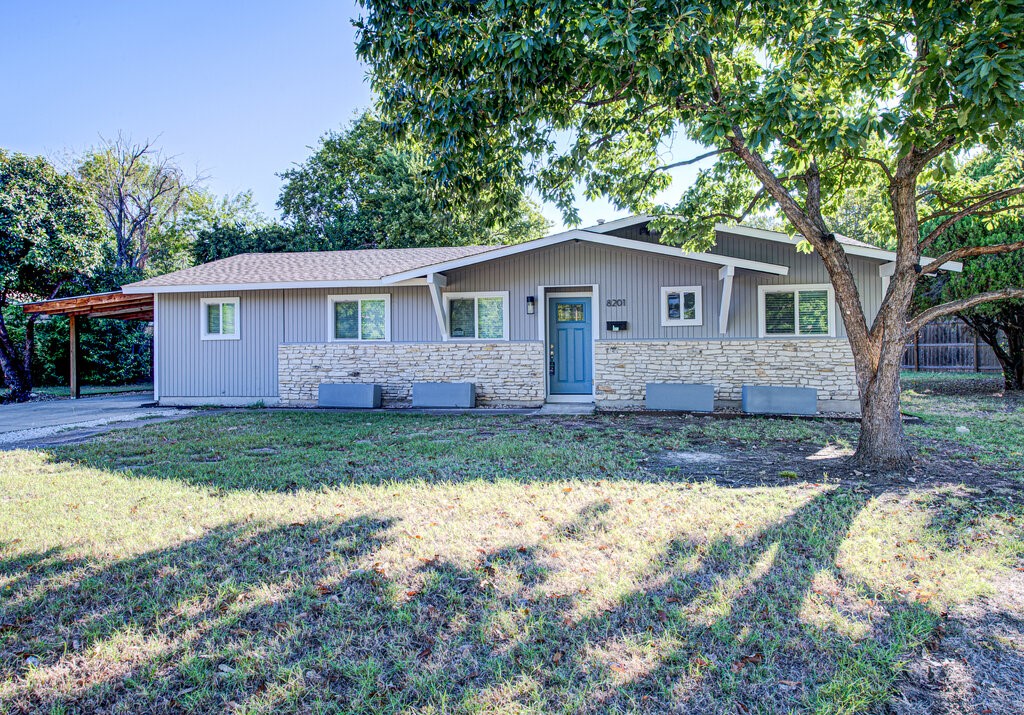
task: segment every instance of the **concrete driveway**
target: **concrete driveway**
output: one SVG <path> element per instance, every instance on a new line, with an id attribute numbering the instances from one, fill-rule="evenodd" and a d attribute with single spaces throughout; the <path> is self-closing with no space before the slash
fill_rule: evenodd
<path id="1" fill-rule="evenodd" d="M 177 419 L 191 414 L 190 410 L 154 407 L 152 394 L 88 397 L 76 400 L 49 400 L 18 404 L 0 405 L 0 449 L 51 445 L 77 441 L 104 431 L 129 426 L 135 423 Z"/>

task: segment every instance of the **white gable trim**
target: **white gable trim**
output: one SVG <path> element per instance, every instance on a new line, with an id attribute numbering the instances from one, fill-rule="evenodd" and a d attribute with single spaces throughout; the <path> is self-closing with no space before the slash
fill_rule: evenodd
<path id="1" fill-rule="evenodd" d="M 735 235 L 787 244 L 795 247 L 801 239 L 792 237 L 785 233 L 736 225 L 716 224 L 715 231 L 727 233 Z M 846 254 L 890 262 L 895 261 L 897 253 L 879 248 L 847 244 L 840 242 Z M 963 263 L 951 261 L 943 264 L 942 269 L 955 272 L 961 272 Z M 919 264 L 923 266 L 935 260 L 927 257 L 922 257 Z"/>
<path id="2" fill-rule="evenodd" d="M 721 266 L 730 266 L 777 275 L 788 275 L 789 268 L 785 266 L 714 254 L 683 252 L 679 248 L 610 236 L 585 230 L 571 230 L 539 239 L 457 259 L 391 275 L 382 279 L 385 284 L 419 278 L 432 273 L 444 272 L 547 247 L 570 241 L 584 241 L 597 244 L 693 260 Z"/>
<path id="3" fill-rule="evenodd" d="M 652 216 L 644 214 L 640 214 L 598 224 L 583 229 L 585 231 L 604 234 L 619 229 L 630 227 L 653 220 Z"/>

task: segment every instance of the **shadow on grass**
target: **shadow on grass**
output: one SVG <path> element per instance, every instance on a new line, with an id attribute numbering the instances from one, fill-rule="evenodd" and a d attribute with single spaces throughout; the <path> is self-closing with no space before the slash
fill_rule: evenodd
<path id="1" fill-rule="evenodd" d="M 441 712 L 779 712 L 796 709 L 853 713 L 887 698 L 901 658 L 930 634 L 936 619 L 924 609 L 873 593 L 870 607 L 858 602 L 828 604 L 845 619 L 839 625 L 814 618 L 814 605 L 864 587 L 844 583 L 835 555 L 867 497 L 841 490 L 820 492 L 781 521 L 749 535 L 702 542 L 699 535 L 671 543 L 635 589 L 597 611 L 590 611 L 586 593 L 554 593 L 540 542 L 508 545 L 465 565 L 431 558 L 416 566 L 417 589 L 406 587 L 410 574 L 395 573 L 377 555 L 397 525 L 385 515 L 284 526 L 234 523 L 188 543 L 108 565 L 56 564 L 46 553 L 7 563 L 15 585 L 4 594 L 2 622 L 15 624 L 0 634 L 0 711 L 144 712 L 185 711 L 393 713 L 426 710 Z M 584 534 L 605 516 L 606 507 L 593 503 L 560 527 L 566 535 Z"/>

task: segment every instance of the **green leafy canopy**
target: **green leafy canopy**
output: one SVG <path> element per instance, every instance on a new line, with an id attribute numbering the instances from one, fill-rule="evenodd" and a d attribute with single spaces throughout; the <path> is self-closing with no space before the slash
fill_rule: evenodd
<path id="1" fill-rule="evenodd" d="M 5 303 L 10 292 L 33 296 L 48 297 L 65 282 L 96 267 L 101 257 L 102 233 L 98 214 L 81 184 L 73 177 L 58 171 L 42 157 L 31 157 L 16 153 L 12 154 L 0 149 L 0 293 Z"/>
<path id="2" fill-rule="evenodd" d="M 450 202 L 430 177 L 424 153 L 416 140 L 397 141 L 388 136 L 373 113 L 361 113 L 343 131 L 327 133 L 306 161 L 280 175 L 285 181 L 278 204 L 287 224 L 310 250 L 411 247 L 484 243 L 512 243 L 541 236 L 548 226 L 536 207 L 513 180 L 503 179 L 459 201 Z"/>
<path id="3" fill-rule="evenodd" d="M 915 148 L 945 146 L 961 152 L 980 144 L 994 145 L 1024 113 L 1024 4 L 1019 0 L 952 2 L 845 0 L 814 2 L 631 0 L 413 0 L 405 3 L 365 0 L 357 53 L 372 66 L 373 85 L 392 130 L 422 138 L 439 179 L 465 195 L 504 176 L 533 187 L 575 220 L 574 192 L 580 178 L 591 194 L 604 194 L 620 207 L 686 218 L 657 222 L 667 239 L 697 246 L 709 242 L 713 222 L 746 217 L 772 208 L 760 185 L 730 147 L 737 136 L 799 197 L 799 178 L 813 166 L 820 174 L 825 214 L 850 191 L 878 182 L 878 172 Z M 675 202 L 655 206 L 653 198 L 666 187 L 664 148 L 680 135 L 724 153 Z"/>

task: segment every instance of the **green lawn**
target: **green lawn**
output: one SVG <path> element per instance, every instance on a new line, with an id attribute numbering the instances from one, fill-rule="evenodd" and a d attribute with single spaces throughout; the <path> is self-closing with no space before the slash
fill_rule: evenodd
<path id="1" fill-rule="evenodd" d="M 826 476 L 774 486 L 727 487 L 662 468 L 658 455 L 679 450 L 849 447 L 857 425 L 845 422 L 609 416 L 543 419 L 525 416 L 434 416 L 241 410 L 118 431 L 86 444 L 52 450 L 0 452 L 0 712 L 576 713 L 583 712 L 855 713 L 880 707 L 893 696 L 905 664 L 936 644 L 951 610 L 994 594 L 1022 566 L 1024 514 L 1011 496 L 950 484 L 889 489 L 837 483 Z M 906 408 L 927 418 L 909 429 L 930 454 L 956 452 L 973 468 L 1008 474 L 1018 469 L 1024 411 L 1003 398 L 976 394 L 967 405 L 935 393 L 935 384 L 920 380 L 906 388 Z"/>

